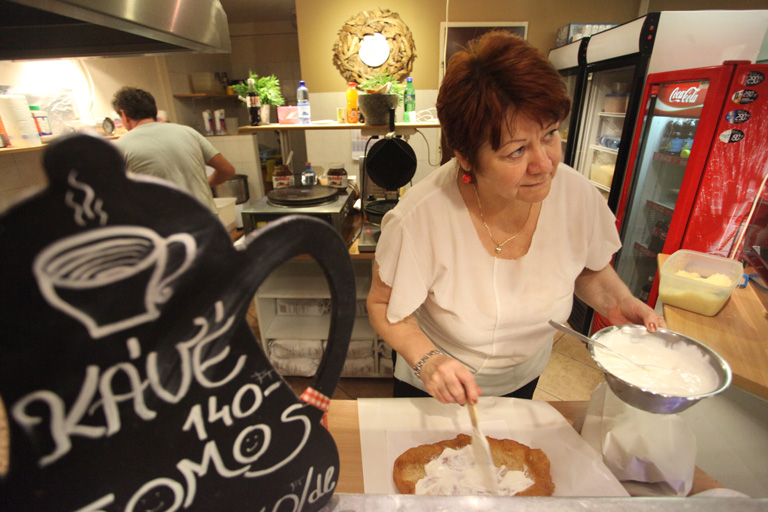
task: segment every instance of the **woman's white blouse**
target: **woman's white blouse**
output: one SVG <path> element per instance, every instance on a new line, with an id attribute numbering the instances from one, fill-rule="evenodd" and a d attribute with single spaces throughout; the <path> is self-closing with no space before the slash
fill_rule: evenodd
<path id="1" fill-rule="evenodd" d="M 473 225 L 456 183 L 457 166 L 454 159 L 436 170 L 406 193 L 397 206 L 385 215 L 375 255 L 382 281 L 393 289 L 386 315 L 390 322 L 396 323 L 413 314 L 426 334 L 440 350 L 464 363 L 475 375 L 476 381 L 486 395 L 503 395 L 522 387 L 542 373 L 550 355 L 554 330 L 547 323 L 551 318 L 564 323 L 571 312 L 575 280 L 585 267 L 595 271 L 604 268 L 621 245 L 615 224 L 615 218 L 597 189 L 583 175 L 560 163 L 549 194 L 543 204 L 528 254 L 516 260 L 493 258 L 484 248 Z M 422 389 L 423 385 L 400 356 L 394 373 L 397 378 Z"/>

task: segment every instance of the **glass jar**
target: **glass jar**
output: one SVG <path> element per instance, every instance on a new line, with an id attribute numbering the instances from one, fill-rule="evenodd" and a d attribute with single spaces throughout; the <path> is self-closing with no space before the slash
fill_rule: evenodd
<path id="1" fill-rule="evenodd" d="M 328 183 L 329 186 L 341 189 L 343 191 L 347 189 L 348 183 L 348 174 L 344 167 L 344 163 L 329 163 L 329 169 L 327 173 Z"/>

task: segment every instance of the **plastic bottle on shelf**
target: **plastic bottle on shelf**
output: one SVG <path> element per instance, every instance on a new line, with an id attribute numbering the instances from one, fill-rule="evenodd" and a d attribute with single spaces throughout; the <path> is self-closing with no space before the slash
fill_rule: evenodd
<path id="1" fill-rule="evenodd" d="M 261 114 L 260 112 L 261 108 L 260 99 L 256 90 L 254 78 L 247 78 L 247 95 L 246 99 L 250 117 L 250 122 L 251 126 L 258 126 L 261 122 Z"/>
<path id="2" fill-rule="evenodd" d="M 298 115 L 300 124 L 310 124 L 311 120 L 310 106 L 308 89 L 305 84 L 305 81 L 301 80 L 298 87 L 297 92 Z"/>
<path id="3" fill-rule="evenodd" d="M 346 191 L 348 184 L 348 174 L 344 167 L 344 163 L 331 163 L 327 173 L 329 186 L 341 189 L 341 192 Z"/>
<path id="4" fill-rule="evenodd" d="M 207 109 L 202 111 L 202 115 L 204 128 L 204 135 L 209 136 L 214 135 L 214 124 L 212 112 Z"/>
<path id="5" fill-rule="evenodd" d="M 683 135 L 684 128 L 682 119 L 675 121 L 669 147 L 668 154 L 672 155 L 679 156 L 681 151 L 684 140 Z"/>
<path id="6" fill-rule="evenodd" d="M 35 123 L 39 135 L 42 142 L 49 142 L 53 137 L 52 130 L 47 112 L 40 110 L 40 107 L 36 105 L 30 105 L 29 108 Z"/>
<path id="7" fill-rule="evenodd" d="M 412 77 L 408 77 L 406 81 L 406 87 L 404 93 L 404 122 L 416 122 L 415 107 L 415 89 L 414 89 Z"/>
<path id="8" fill-rule="evenodd" d="M 304 186 L 314 186 L 317 182 L 317 175 L 315 171 L 311 168 L 311 162 L 306 162 L 305 170 L 302 172 L 301 179 L 301 184 Z"/>
<path id="9" fill-rule="evenodd" d="M 658 151 L 665 154 L 669 151 L 669 148 L 671 141 L 674 124 L 674 120 L 669 120 L 664 129 L 660 142 L 659 146 Z"/>
<path id="10" fill-rule="evenodd" d="M 346 110 L 346 122 L 351 124 L 358 123 L 358 97 L 357 84 L 354 82 L 349 82 L 347 91 L 346 92 L 346 99 L 347 103 Z"/>
<path id="11" fill-rule="evenodd" d="M 697 128 L 698 121 L 697 119 L 693 119 L 686 122 L 684 137 L 681 149 L 680 156 L 684 158 L 689 158 L 690 153 Z"/>

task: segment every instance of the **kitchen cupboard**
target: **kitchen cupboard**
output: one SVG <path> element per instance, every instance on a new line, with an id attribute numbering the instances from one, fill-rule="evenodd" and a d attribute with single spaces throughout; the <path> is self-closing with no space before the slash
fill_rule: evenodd
<path id="1" fill-rule="evenodd" d="M 330 325 L 330 293 L 323 271 L 315 260 L 307 257 L 293 259 L 272 272 L 260 287 L 255 296 L 256 313 L 259 329 L 259 338 L 265 352 L 280 373 L 287 376 L 313 376 L 319 363 Z M 346 362 L 341 377 L 387 377 L 392 375 L 391 349 L 378 337 L 368 321 L 365 303 L 371 283 L 373 259 L 367 255 L 358 257 L 351 255 L 356 284 L 357 311 Z"/>

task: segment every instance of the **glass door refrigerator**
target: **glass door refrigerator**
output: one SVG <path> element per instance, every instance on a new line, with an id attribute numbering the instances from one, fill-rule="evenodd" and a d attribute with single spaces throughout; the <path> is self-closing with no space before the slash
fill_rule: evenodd
<path id="1" fill-rule="evenodd" d="M 571 112 L 560 124 L 559 128 L 562 144 L 562 161 L 569 166 L 573 166 L 573 155 L 575 147 L 576 135 L 583 110 L 581 103 L 584 97 L 583 92 L 586 80 L 586 52 L 589 41 L 589 35 L 579 40 L 551 50 L 548 55 L 549 60 L 560 73 L 565 83 L 568 94 L 572 101 Z"/>
<path id="2" fill-rule="evenodd" d="M 768 139 L 765 135 L 768 123 L 768 65 L 745 62 L 731 62 L 723 65 L 649 75 L 645 89 L 642 115 L 634 141 L 617 216 L 623 246 L 613 259 L 614 268 L 636 297 L 655 307 L 658 290 L 658 253 L 670 254 L 679 249 L 689 249 L 716 255 L 740 257 L 740 250 L 737 241 L 768 170 Z M 595 315 L 592 330 L 596 331 L 611 324 L 600 315 Z"/>
<path id="3" fill-rule="evenodd" d="M 698 67 L 721 65 L 725 60 L 746 60 L 754 62 L 760 51 L 768 24 L 768 10 L 754 10 L 724 11 L 672 11 L 654 12 L 618 26 L 590 36 L 586 49 L 585 80 L 581 98 L 577 103 L 580 112 L 572 112 L 571 117 L 578 116 L 578 128 L 569 130 L 568 140 L 575 139 L 568 163 L 588 178 L 603 195 L 612 211 L 618 215 L 623 188 L 628 186 L 628 167 L 639 125 L 638 115 L 644 105 L 643 92 L 648 74 Z M 575 297 L 569 322 L 574 329 L 586 334 L 591 329 L 593 310 Z"/>
<path id="4" fill-rule="evenodd" d="M 580 94 L 574 103 L 569 126 L 569 135 L 564 162 L 585 175 L 602 194 L 612 211 L 616 211 L 623 174 L 643 86 L 657 30 L 659 13 L 652 13 L 647 16 L 591 36 L 585 46 L 578 73 L 570 72 L 581 79 L 579 90 Z M 573 307 L 568 322 L 577 331 L 587 333 L 592 322 L 593 310 L 574 295 Z M 568 83 L 567 67 L 559 70 Z"/>
<path id="5" fill-rule="evenodd" d="M 586 52 L 586 80 L 576 144 L 573 153 L 573 167 L 586 176 L 603 195 L 612 211 L 616 211 L 622 181 L 645 79 L 658 28 L 659 13 L 652 13 L 644 17 L 592 36 Z"/>

